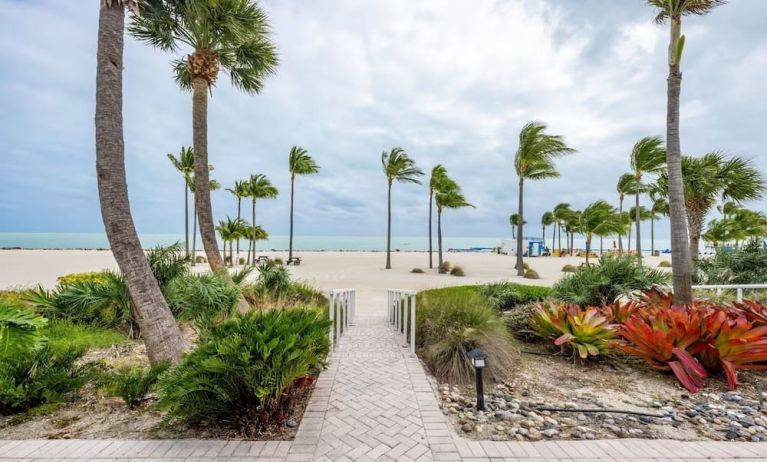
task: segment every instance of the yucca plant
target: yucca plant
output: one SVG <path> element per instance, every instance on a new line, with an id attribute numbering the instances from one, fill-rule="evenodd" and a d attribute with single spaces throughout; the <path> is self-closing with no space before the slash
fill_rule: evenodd
<path id="1" fill-rule="evenodd" d="M 19 304 L 13 303 L 0 299 L 0 355 L 6 354 L 9 355 L 17 354 L 32 350 L 40 347 L 45 343 L 45 339 L 41 336 L 39 330 L 47 324 L 46 319 L 26 309 Z"/>
<path id="2" fill-rule="evenodd" d="M 270 423 L 279 423 L 292 405 L 292 394 L 286 392 L 292 387 L 299 387 L 323 367 L 329 347 L 327 332 L 331 323 L 323 318 L 321 310 L 295 309 L 251 312 L 233 317 L 213 326 L 198 348 L 188 355 L 181 364 L 162 378 L 159 389 L 159 406 L 168 412 L 168 420 L 195 424 L 222 424 L 244 429 L 249 433 L 258 432 Z"/>
<path id="3" fill-rule="evenodd" d="M 599 309 L 594 307 L 582 308 L 577 305 L 569 305 L 559 302 L 553 302 L 546 304 L 538 304 L 532 311 L 532 324 L 536 332 L 543 338 L 553 339 L 555 346 L 568 347 L 582 359 L 599 356 L 608 353 L 617 337 L 616 332 L 610 324 L 607 317 L 603 315 Z"/>
<path id="4" fill-rule="evenodd" d="M 103 388 L 108 396 L 120 396 L 129 408 L 134 409 L 146 401 L 148 395 L 152 390 L 158 381 L 161 375 L 169 369 L 170 363 L 159 363 L 148 368 L 136 367 L 122 368 L 102 378 Z"/>

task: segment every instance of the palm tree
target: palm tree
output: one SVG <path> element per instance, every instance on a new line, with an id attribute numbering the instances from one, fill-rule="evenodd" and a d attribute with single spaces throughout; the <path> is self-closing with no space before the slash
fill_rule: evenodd
<path id="1" fill-rule="evenodd" d="M 250 191 L 248 185 L 248 181 L 242 181 L 236 180 L 233 188 L 227 188 L 226 191 L 230 192 L 237 200 L 237 220 L 241 219 L 241 203 L 243 198 L 250 197 Z M 244 235 L 237 239 L 236 250 L 236 255 L 237 261 L 239 261 L 240 249 L 240 240 Z M 234 265 L 234 259 L 233 262 Z"/>
<path id="2" fill-rule="evenodd" d="M 388 189 L 387 200 L 388 207 L 387 212 L 387 242 L 386 269 L 391 269 L 391 194 L 393 182 L 421 184 L 421 180 L 417 179 L 425 174 L 416 166 L 414 162 L 405 152 L 401 147 L 394 147 L 388 153 L 384 151 L 381 157 L 382 167 L 387 180 Z"/>
<path id="3" fill-rule="evenodd" d="M 196 266 L 196 246 L 197 230 L 198 228 L 197 223 L 196 202 L 195 204 L 195 213 L 193 213 L 193 217 L 192 248 L 191 255 L 192 253 L 192 266 Z M 209 188 L 210 192 L 215 191 L 221 188 L 220 183 L 214 179 L 210 179 Z M 193 176 L 188 180 L 188 186 L 192 194 L 195 198 L 195 185 L 194 181 Z M 213 166 L 209 164 L 209 171 L 213 171 Z"/>
<path id="4" fill-rule="evenodd" d="M 317 174 L 319 171 L 319 167 L 313 159 L 304 148 L 297 146 L 293 146 L 290 151 L 289 156 L 289 169 L 291 176 L 291 189 L 290 212 L 290 226 L 289 249 L 289 260 L 292 259 L 293 251 L 294 206 L 294 190 L 295 180 L 297 175 L 306 175 Z"/>
<path id="5" fill-rule="evenodd" d="M 466 207 L 474 207 L 472 204 L 468 203 L 463 194 L 460 187 L 452 180 L 445 178 L 435 196 L 435 201 L 437 208 L 437 215 L 438 221 L 437 225 L 438 233 L 438 267 L 443 268 L 442 239 L 442 234 L 441 217 L 444 209 L 456 209 Z"/>
<path id="6" fill-rule="evenodd" d="M 233 86 L 249 93 L 260 93 L 264 79 L 275 71 L 277 63 L 276 50 L 269 37 L 269 27 L 266 14 L 253 0 L 214 1 L 192 0 L 142 0 L 142 15 L 135 18 L 129 29 L 136 38 L 164 51 L 176 52 L 190 48 L 192 52 L 183 59 L 176 59 L 172 62 L 176 81 L 183 89 L 192 91 L 193 129 L 193 142 L 195 158 L 196 205 L 202 239 L 211 269 L 217 271 L 225 269 L 223 261 L 219 255 L 209 191 L 207 127 L 207 97 L 217 79 L 220 69 L 227 70 Z"/>
<path id="7" fill-rule="evenodd" d="M 234 266 L 233 246 L 233 242 L 244 237 L 243 230 L 249 227 L 247 223 L 242 218 L 232 219 L 228 216 L 226 220 L 219 221 L 219 224 L 216 228 L 224 244 L 224 248 L 223 253 L 225 262 L 226 245 L 228 241 L 229 244 L 229 254 L 230 266 Z"/>
<path id="8" fill-rule="evenodd" d="M 552 212 L 543 212 L 541 219 L 542 231 L 542 240 L 545 246 L 545 239 L 546 227 L 554 223 L 554 216 Z M 553 243 L 552 248 L 553 250 Z"/>
<path id="9" fill-rule="evenodd" d="M 182 146 L 177 158 L 173 154 L 169 153 L 166 155 L 173 165 L 182 175 L 184 182 L 185 227 L 185 255 L 189 256 L 190 247 L 189 244 L 189 185 L 193 176 L 194 170 L 194 154 L 192 146 L 187 148 Z"/>
<path id="10" fill-rule="evenodd" d="M 651 211 L 644 206 L 637 207 L 633 205 L 630 209 L 628 214 L 630 223 L 634 225 L 638 229 L 643 221 L 651 220 L 653 215 Z M 629 227 L 629 243 L 630 245 L 631 234 L 631 230 Z M 636 237 L 637 241 L 639 238 L 639 234 Z"/>
<path id="11" fill-rule="evenodd" d="M 741 209 L 741 205 L 736 202 L 732 201 L 727 201 L 717 207 L 717 210 L 722 214 L 724 219 L 727 219 Z"/>
<path id="12" fill-rule="evenodd" d="M 258 199 L 273 199 L 277 197 L 279 193 L 277 188 L 273 185 L 265 175 L 261 174 L 255 174 L 250 177 L 248 186 L 249 196 L 252 201 L 252 222 L 254 233 L 252 237 L 253 242 L 252 251 L 252 262 L 255 263 L 256 255 L 256 247 L 257 237 L 255 234 L 257 225 L 256 224 L 256 203 Z"/>
<path id="13" fill-rule="evenodd" d="M 519 224 L 519 214 L 514 213 L 516 214 L 511 214 L 509 218 L 509 222 L 512 228 L 512 238 L 516 240 L 516 229 L 518 228 Z M 525 220 L 523 223 L 523 225 L 527 223 Z"/>
<path id="14" fill-rule="evenodd" d="M 445 167 L 441 164 L 438 164 L 432 168 L 429 184 L 429 222 L 428 226 L 429 242 L 429 269 L 433 268 L 433 251 L 432 238 L 433 234 L 432 229 L 433 204 L 435 191 L 439 189 L 440 185 L 447 177 L 447 172 Z"/>
<path id="15" fill-rule="evenodd" d="M 524 276 L 522 240 L 524 219 L 523 206 L 524 181 L 527 179 L 532 181 L 560 177 L 554 166 L 554 159 L 576 152 L 565 144 L 563 138 L 559 136 L 546 134 L 546 125 L 539 122 L 530 122 L 523 127 L 519 135 L 519 145 L 515 157 L 515 169 L 519 179 L 518 200 L 518 210 L 519 220 L 517 224 L 517 232 L 518 238 L 516 244 L 517 250 L 516 267 L 518 276 Z"/>
<path id="16" fill-rule="evenodd" d="M 682 156 L 681 166 L 684 183 L 684 207 L 687 213 L 687 220 L 690 238 L 689 251 L 690 255 L 697 256 L 702 229 L 705 218 L 718 201 L 733 201 L 737 203 L 761 198 L 765 190 L 765 181 L 758 169 L 753 166 L 751 162 L 738 156 L 727 158 L 720 152 L 712 152 L 699 157 Z M 670 185 L 669 172 L 665 172 L 659 177 L 658 182 L 664 189 Z"/>
<path id="17" fill-rule="evenodd" d="M 651 214 L 651 254 L 655 254 L 654 241 L 654 224 L 655 220 L 661 217 L 667 217 L 669 213 L 669 206 L 667 201 L 663 198 L 655 198 L 649 211 Z"/>
<path id="18" fill-rule="evenodd" d="M 617 191 L 619 194 L 619 204 L 618 213 L 623 214 L 623 202 L 626 195 L 635 193 L 636 184 L 635 183 L 634 175 L 626 173 L 620 176 L 617 185 Z M 623 253 L 623 248 L 622 235 L 618 233 L 618 251 L 621 256 Z"/>
<path id="19" fill-rule="evenodd" d="M 562 256 L 561 235 L 562 226 L 570 215 L 572 214 L 572 210 L 569 203 L 558 203 L 554 208 L 552 213 L 553 213 L 557 229 L 558 247 L 559 255 Z"/>
<path id="20" fill-rule="evenodd" d="M 593 235 L 604 236 L 619 231 L 618 221 L 616 217 L 615 209 L 605 201 L 599 200 L 588 205 L 579 215 L 578 229 L 584 234 L 586 242 L 586 263 L 588 264 L 591 251 L 591 244 Z"/>
<path id="21" fill-rule="evenodd" d="M 643 174 L 659 174 L 665 166 L 666 155 L 663 145 L 663 140 L 659 137 L 645 137 L 640 140 L 634 145 L 631 155 L 631 168 L 633 172 L 635 181 L 635 212 L 638 214 L 640 210 L 640 194 L 647 189 L 642 183 Z M 634 219 L 636 223 L 636 246 L 637 258 L 640 264 L 642 256 L 641 241 L 641 218 L 637 214 Z"/>
<path id="22" fill-rule="evenodd" d="M 124 139 L 122 119 L 123 85 L 122 87 L 125 6 L 137 11 L 137 2 L 132 0 L 102 0 L 100 4 L 97 49 L 95 133 L 97 182 L 101 212 L 106 234 L 115 259 L 125 279 L 135 311 L 137 322 L 141 330 L 149 361 L 153 364 L 166 361 L 177 364 L 186 345 L 178 326 L 165 300 L 144 253 L 131 215 L 124 158 Z"/>
<path id="23" fill-rule="evenodd" d="M 566 218 L 564 223 L 566 232 L 566 235 L 569 239 L 569 253 L 571 257 L 574 253 L 574 237 L 577 232 L 582 232 L 580 228 L 580 216 L 582 213 L 582 211 L 577 210 L 571 212 Z"/>
<path id="24" fill-rule="evenodd" d="M 668 50 L 668 56 L 666 142 L 668 177 L 668 194 L 671 229 L 672 267 L 674 300 L 676 304 L 688 304 L 692 302 L 691 262 L 687 230 L 682 169 L 682 159 L 679 129 L 679 112 L 682 75 L 680 65 L 686 37 L 681 34 L 682 17 L 686 15 L 704 15 L 725 2 L 724 0 L 647 0 L 649 4 L 657 9 L 655 23 L 662 23 L 668 19 L 670 24 L 670 38 Z"/>

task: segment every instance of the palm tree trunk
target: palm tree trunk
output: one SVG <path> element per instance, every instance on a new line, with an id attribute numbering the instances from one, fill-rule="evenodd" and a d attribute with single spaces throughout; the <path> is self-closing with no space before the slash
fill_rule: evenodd
<path id="1" fill-rule="evenodd" d="M 570 234 L 570 256 L 573 256 L 574 254 L 574 239 L 575 231 L 572 231 Z"/>
<path id="2" fill-rule="evenodd" d="M 640 199 L 640 195 L 639 191 L 641 182 L 639 175 L 636 178 L 635 205 L 636 236 L 636 243 L 637 261 L 640 266 L 642 262 L 641 245 L 641 218 Z"/>
<path id="3" fill-rule="evenodd" d="M 600 256 L 604 255 L 603 254 L 603 236 L 600 236 Z"/>
<path id="4" fill-rule="evenodd" d="M 254 197 L 252 200 L 252 218 L 253 228 L 252 239 L 253 243 L 252 247 L 253 253 L 253 265 L 256 261 L 256 245 L 257 239 L 256 216 L 256 200 Z"/>
<path id="5" fill-rule="evenodd" d="M 667 130 L 666 143 L 668 178 L 668 191 L 670 218 L 672 254 L 672 267 L 674 298 L 675 304 L 688 304 L 692 302 L 690 245 L 687 228 L 681 162 L 681 149 L 679 127 L 679 110 L 682 75 L 678 63 L 670 62 L 667 83 Z M 670 54 L 675 51 L 681 32 L 681 23 L 680 18 L 670 18 Z"/>
<path id="6" fill-rule="evenodd" d="M 622 233 L 618 232 L 618 254 L 622 256 L 623 254 L 623 248 Z M 619 217 L 622 219 L 623 195 L 621 193 L 619 201 Z"/>
<path id="7" fill-rule="evenodd" d="M 290 211 L 290 222 L 289 245 L 289 253 L 288 260 L 292 259 L 293 251 L 293 237 L 294 215 L 294 189 L 295 177 L 294 173 L 291 177 L 291 188 Z"/>
<path id="8" fill-rule="evenodd" d="M 237 204 L 238 204 L 237 208 L 238 212 L 237 217 L 238 221 L 238 223 L 241 218 L 241 199 L 239 196 L 237 199 Z M 240 253 L 240 238 L 238 235 L 236 249 L 237 262 L 239 263 Z"/>
<path id="9" fill-rule="evenodd" d="M 519 183 L 518 213 L 517 234 L 516 243 L 517 251 L 516 262 L 517 276 L 524 276 L 523 249 L 522 237 L 523 235 L 523 225 L 524 221 L 523 214 L 523 178 L 520 176 Z"/>
<path id="10" fill-rule="evenodd" d="M 590 250 L 591 236 L 589 233 L 586 238 L 586 259 L 585 261 L 588 266 L 588 262 L 589 264 Z"/>
<path id="11" fill-rule="evenodd" d="M 627 243 L 626 248 L 627 246 L 628 253 L 630 253 L 631 246 L 631 242 L 632 228 L 630 225 L 629 227 L 627 239 Z"/>
<path id="12" fill-rule="evenodd" d="M 558 243 L 559 257 L 563 256 L 562 255 L 561 236 L 561 223 L 558 223 L 557 230 L 558 228 Z"/>
<path id="13" fill-rule="evenodd" d="M 546 226 L 544 225 L 542 225 L 542 241 L 544 244 L 545 246 L 545 236 Z"/>
<path id="14" fill-rule="evenodd" d="M 654 246 L 654 226 L 655 218 L 654 216 L 651 220 L 651 256 L 654 256 L 655 251 Z"/>
<path id="15" fill-rule="evenodd" d="M 185 256 L 189 257 L 189 219 L 188 221 L 189 213 L 189 202 L 188 204 L 189 197 L 189 193 L 188 195 L 189 190 L 188 185 L 184 177 L 185 187 L 185 246 Z"/>
<path id="16" fill-rule="evenodd" d="M 690 242 L 689 246 L 691 258 L 697 258 L 699 251 L 699 244 L 702 232 L 704 217 L 693 211 L 688 209 L 687 216 Z M 737 246 L 737 240 L 736 242 L 736 248 Z"/>
<path id="17" fill-rule="evenodd" d="M 392 219 L 391 214 L 391 194 L 392 184 L 390 180 L 388 186 L 387 202 L 388 206 L 387 211 L 387 245 L 386 264 L 385 269 L 391 269 L 391 223 Z"/>
<path id="18" fill-rule="evenodd" d="M 552 244 L 551 248 L 552 252 L 555 247 L 555 243 L 556 233 L 553 229 L 552 231 Z M 555 221 L 554 225 L 556 230 L 557 223 Z"/>
<path id="19" fill-rule="evenodd" d="M 429 209 L 428 226 L 428 230 L 429 238 L 428 236 L 429 246 L 429 268 L 432 269 L 433 267 L 433 263 L 432 240 L 432 221 L 433 193 L 433 189 L 430 188 L 429 201 Z"/>
<path id="20" fill-rule="evenodd" d="M 218 248 L 211 204 L 210 191 L 209 165 L 207 147 L 207 95 L 209 88 L 208 82 L 204 78 L 198 77 L 193 80 L 193 144 L 195 159 L 194 167 L 195 171 L 194 179 L 195 183 L 195 198 L 201 237 L 211 270 L 215 272 L 227 270 Z"/>
<path id="21" fill-rule="evenodd" d="M 192 266 L 196 266 L 196 244 L 197 230 L 198 226 L 197 224 L 197 220 L 196 201 L 194 205 L 193 218 L 193 226 L 192 249 Z"/>
<path id="22" fill-rule="evenodd" d="M 441 218 L 442 210 L 438 206 L 438 268 L 442 268 L 443 264 L 442 243 L 442 239 Z"/>
<path id="23" fill-rule="evenodd" d="M 124 147 L 122 109 L 122 85 L 124 30 L 124 8 L 120 2 L 113 2 L 110 7 L 101 1 L 98 32 L 95 128 L 97 181 L 101 211 L 106 233 L 115 259 L 126 281 L 150 362 L 154 364 L 164 361 L 179 362 L 185 343 L 152 272 L 142 248 L 131 216 L 124 159 Z"/>

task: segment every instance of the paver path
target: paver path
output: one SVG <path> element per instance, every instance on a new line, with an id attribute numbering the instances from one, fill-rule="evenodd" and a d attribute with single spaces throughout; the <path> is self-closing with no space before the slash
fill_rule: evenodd
<path id="1" fill-rule="evenodd" d="M 555 441 L 533 443 L 476 441 L 467 440 L 454 433 L 438 407 L 435 394 L 419 361 L 410 356 L 403 339 L 390 328 L 385 317 L 385 292 L 361 292 L 357 295 L 358 313 L 356 322 L 340 340 L 331 359 L 330 367 L 321 374 L 294 442 L 242 442 L 238 441 L 164 440 L 119 441 L 107 440 L 40 440 L 0 441 L 0 462 L 75 460 L 103 461 L 120 460 L 151 461 L 352 461 L 461 461 L 470 462 L 525 461 L 549 462 L 626 461 L 638 462 L 651 461 L 729 461 L 745 459 L 767 461 L 767 443 L 683 442 L 652 440 Z"/>

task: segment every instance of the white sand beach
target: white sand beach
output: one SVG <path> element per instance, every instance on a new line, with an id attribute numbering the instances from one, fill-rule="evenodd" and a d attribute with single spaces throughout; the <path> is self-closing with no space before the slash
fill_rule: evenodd
<path id="1" fill-rule="evenodd" d="M 529 280 L 517 276 L 514 267 L 514 257 L 496 254 L 463 252 L 445 254 L 445 259 L 463 268 L 467 276 L 460 277 L 438 274 L 436 270 L 428 270 L 428 252 L 396 252 L 392 254 L 392 270 L 384 270 L 385 252 L 336 252 L 300 252 L 303 262 L 299 267 L 288 267 L 295 278 L 307 281 L 323 289 L 339 288 L 382 289 L 390 288 L 421 289 L 445 286 L 476 284 L 505 280 L 527 284 L 550 286 L 565 274 L 560 271 L 565 264 L 579 265 L 586 260 L 582 257 L 541 257 L 525 259 L 528 264 L 539 273 L 541 279 Z M 32 287 L 39 284 L 47 288 L 55 286 L 57 277 L 70 273 L 118 268 L 110 251 L 98 250 L 0 250 L 0 290 L 13 288 Z M 661 260 L 671 260 L 669 255 L 658 257 L 644 257 L 647 266 L 656 267 Z M 258 252 L 271 258 L 287 258 L 287 252 Z M 426 274 L 414 274 L 410 272 L 414 268 L 423 268 Z M 208 265 L 197 265 L 197 270 L 206 270 Z"/>

